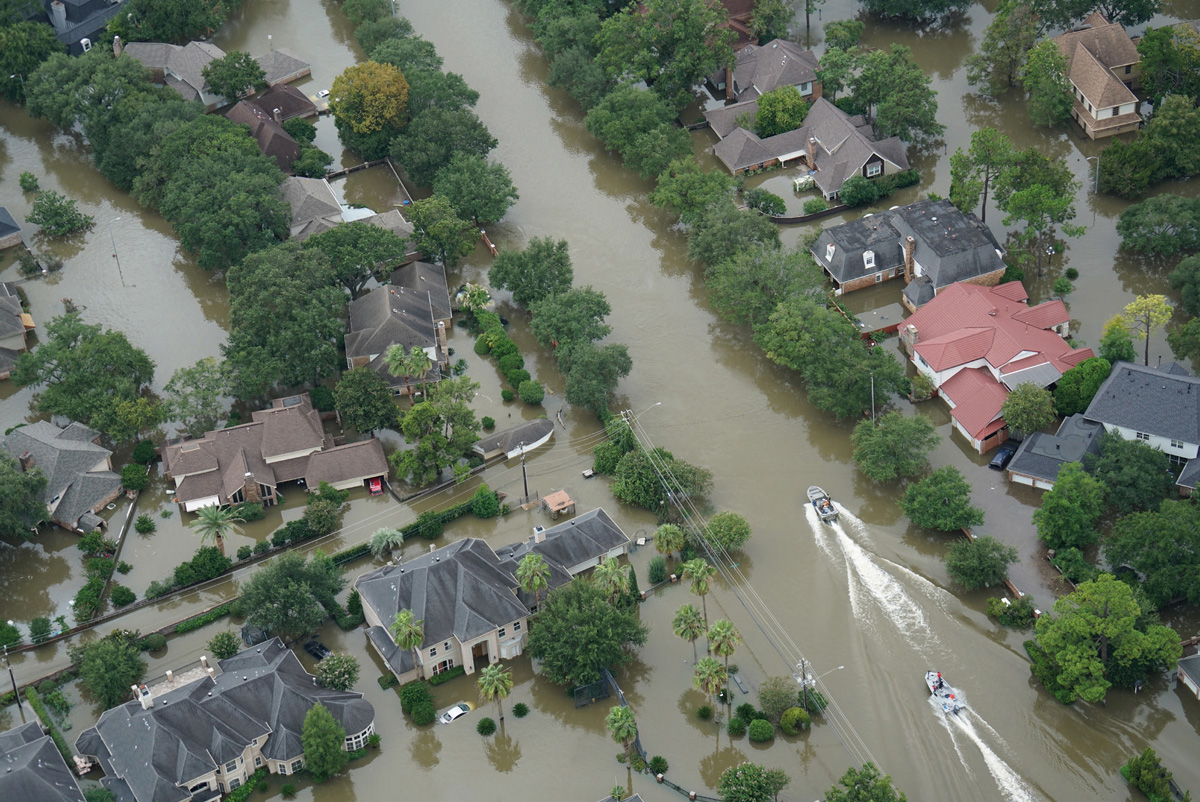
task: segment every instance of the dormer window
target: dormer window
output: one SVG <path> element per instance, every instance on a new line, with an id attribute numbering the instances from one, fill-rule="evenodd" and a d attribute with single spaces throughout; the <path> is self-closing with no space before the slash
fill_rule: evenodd
<path id="1" fill-rule="evenodd" d="M 835 246 L 832 242 L 827 245 L 825 257 L 827 261 L 832 261 L 835 251 Z"/>
<path id="2" fill-rule="evenodd" d="M 865 269 L 873 270 L 876 265 L 875 254 L 872 250 L 868 250 L 863 253 L 863 259 Z"/>

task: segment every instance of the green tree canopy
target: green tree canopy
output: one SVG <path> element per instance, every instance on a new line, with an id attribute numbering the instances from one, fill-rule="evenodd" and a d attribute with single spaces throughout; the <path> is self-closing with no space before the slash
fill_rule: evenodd
<path id="1" fill-rule="evenodd" d="M 979 50 L 967 57 L 966 63 L 968 83 L 987 95 L 995 98 L 1016 85 L 1028 51 L 1034 46 L 1038 35 L 1038 20 L 1029 4 L 1020 0 L 1003 0 L 986 30 Z"/>
<path id="2" fill-rule="evenodd" d="M 40 234 L 49 238 L 62 238 L 91 228 L 94 223 L 94 218 L 79 211 L 74 200 L 66 197 L 52 190 L 46 190 L 38 193 L 34 199 L 31 213 L 26 217 L 27 221 L 40 227 Z"/>
<path id="3" fill-rule="evenodd" d="M 725 802 L 769 802 L 778 798 L 778 794 L 790 783 L 790 779 L 781 769 L 770 769 L 754 763 L 745 762 L 725 770 L 721 775 L 718 784 L 718 791 Z"/>
<path id="4" fill-rule="evenodd" d="M 945 466 L 934 471 L 919 482 L 909 485 L 900 501 L 900 507 L 912 522 L 923 528 L 950 531 L 977 526 L 983 523 L 983 511 L 971 505 L 970 486 L 960 471 L 952 466 Z"/>
<path id="5" fill-rule="evenodd" d="M 927 455 L 941 441 L 931 421 L 923 415 L 906 416 L 896 411 L 891 411 L 879 417 L 878 421 L 865 420 L 856 425 L 851 438 L 854 445 L 853 458 L 867 477 L 877 482 L 892 482 L 899 478 L 917 476 L 928 467 Z"/>
<path id="6" fill-rule="evenodd" d="M 414 117 L 395 139 L 392 146 L 392 156 L 403 166 L 410 177 L 420 186 L 431 186 L 439 170 L 450 162 L 456 154 L 474 155 L 485 158 L 498 142 L 470 108 L 447 108 L 432 106 Z"/>
<path id="7" fill-rule="evenodd" d="M 655 188 L 649 195 L 650 202 L 677 215 L 684 224 L 690 226 L 700 221 L 710 207 L 715 204 L 731 202 L 732 198 L 733 180 L 722 172 L 704 170 L 693 157 L 688 157 L 670 163 L 659 177 Z"/>
<path id="8" fill-rule="evenodd" d="M 689 229 L 687 255 L 690 260 L 698 262 L 706 267 L 706 279 L 711 284 L 711 269 L 718 265 L 736 259 L 747 251 L 760 250 L 764 251 L 780 249 L 779 227 L 763 215 L 749 210 L 739 210 L 732 202 L 718 201 L 702 211 L 696 224 Z"/>
<path id="9" fill-rule="evenodd" d="M 1182 253 L 1193 253 L 1200 250 L 1200 200 L 1173 194 L 1160 194 L 1128 207 L 1122 212 L 1116 228 L 1121 237 L 1121 247 L 1135 253 L 1153 256 L 1172 256 Z"/>
<path id="10" fill-rule="evenodd" d="M 471 222 L 461 218 L 446 197 L 435 196 L 415 201 L 410 208 L 409 216 L 414 228 L 412 243 L 415 248 L 432 260 L 450 268 L 455 267 L 461 259 L 473 252 L 479 231 Z"/>
<path id="11" fill-rule="evenodd" d="M 1083 20 L 1094 11 L 1099 11 L 1107 20 L 1129 27 L 1140 25 L 1150 19 L 1159 10 L 1160 4 L 1158 0 L 1070 0 L 1033 0 L 1034 11 L 1042 18 L 1044 26 L 1055 28 L 1070 28 Z"/>
<path id="12" fill-rule="evenodd" d="M 747 323 L 753 326 L 765 323 L 779 304 L 795 297 L 819 298 L 825 287 L 825 275 L 807 252 L 795 251 L 789 252 L 767 244 L 740 250 L 736 256 L 709 267 L 705 273 L 706 283 L 710 292 L 710 302 L 714 310 L 730 323 Z"/>
<path id="13" fill-rule="evenodd" d="M 79 664 L 79 675 L 81 683 L 96 700 L 106 709 L 114 707 L 130 699 L 130 687 L 137 684 L 145 677 L 146 664 L 141 657 L 136 632 L 118 630 L 101 639 L 70 650 L 72 661 Z"/>
<path id="14" fill-rule="evenodd" d="M 1156 109 L 1154 115 L 1139 136 L 1160 161 L 1158 180 L 1165 178 L 1187 178 L 1200 172 L 1200 134 L 1195 128 L 1200 125 L 1200 111 L 1196 108 L 1194 99 L 1177 95 L 1166 95 Z"/>
<path id="15" fill-rule="evenodd" d="M 1111 372 L 1111 364 L 1102 357 L 1092 357 L 1084 360 L 1064 373 L 1058 383 L 1054 392 L 1054 404 L 1057 414 L 1065 417 L 1085 411 L 1101 385 Z"/>
<path id="16" fill-rule="evenodd" d="M 1158 28 L 1148 28 L 1138 42 L 1137 47 L 1141 58 L 1139 64 L 1141 90 L 1156 109 L 1168 93 L 1194 98 L 1200 97 L 1200 33 L 1187 25 L 1169 25 Z"/>
<path id="17" fill-rule="evenodd" d="M 945 131 L 945 126 L 936 121 L 938 107 L 935 90 L 931 89 L 931 79 L 913 60 L 910 48 L 893 43 L 888 50 L 873 50 L 859 58 L 860 70 L 852 82 L 854 100 L 869 110 L 876 131 L 880 137 L 898 136 L 906 142 L 921 145 L 937 140 Z"/>
<path id="18" fill-rule="evenodd" d="M 1054 487 L 1043 495 L 1042 506 L 1033 512 L 1033 522 L 1037 528 L 1039 537 L 1049 548 L 1058 549 L 1072 547 L 1081 549 L 1098 540 L 1096 525 L 1106 506 L 1106 490 L 1105 485 L 1084 471 L 1081 464 L 1073 462 L 1061 466 Z"/>
<path id="19" fill-rule="evenodd" d="M 573 271 L 567 242 L 546 237 L 532 239 L 523 250 L 505 249 L 498 254 L 488 272 L 488 281 L 493 288 L 509 290 L 513 296 L 513 301 L 519 305 L 528 308 L 549 297 L 569 291 L 573 280 Z"/>
<path id="20" fill-rule="evenodd" d="M 623 154 L 631 151 L 640 137 L 663 126 L 673 125 L 673 109 L 663 98 L 654 92 L 627 84 L 618 87 L 604 97 L 587 112 L 584 122 L 588 130 L 610 150 Z"/>
<path id="21" fill-rule="evenodd" d="M 302 248 L 297 242 L 290 241 L 277 247 L 253 254 L 227 274 L 227 283 L 230 291 L 231 329 L 229 340 L 222 350 L 232 373 L 233 388 L 239 399 L 269 394 L 274 389 L 318 382 L 335 371 L 340 361 L 337 347 L 344 328 L 339 318 L 345 303 L 345 297 L 327 257 L 319 250 Z"/>
<path id="22" fill-rule="evenodd" d="M 324 705 L 318 703 L 305 714 L 302 730 L 302 744 L 306 768 L 319 783 L 338 773 L 349 760 L 349 756 L 343 747 L 347 733 Z"/>
<path id="23" fill-rule="evenodd" d="M 1099 346 L 1100 356 L 1114 365 L 1119 361 L 1134 362 L 1136 357 L 1131 334 L 1129 329 L 1121 315 L 1117 315 L 1105 324 Z"/>
<path id="24" fill-rule="evenodd" d="M 344 373 L 334 390 L 335 405 L 344 422 L 360 433 L 368 433 L 380 429 L 394 429 L 398 427 L 399 412 L 387 382 L 378 372 L 367 366 L 353 368 Z"/>
<path id="25" fill-rule="evenodd" d="M 1157 509 L 1162 501 L 1173 493 L 1174 481 L 1167 455 L 1146 443 L 1136 440 L 1127 440 L 1117 434 L 1104 433 L 1099 438 L 1099 452 L 1085 455 L 1084 464 L 1090 474 L 1103 483 L 1107 491 L 1105 498 L 1107 503 L 1123 513 Z"/>
<path id="26" fill-rule="evenodd" d="M 163 396 L 167 411 L 166 419 L 180 424 L 189 435 L 197 437 L 215 428 L 227 410 L 224 400 L 230 391 L 229 375 L 225 363 L 211 357 L 198 360 L 194 365 L 182 367 L 175 371 L 165 386 Z"/>
<path id="27" fill-rule="evenodd" d="M 404 414 L 400 422 L 400 428 L 410 448 L 395 452 L 389 458 L 399 477 L 409 479 L 413 484 L 424 485 L 434 481 L 446 467 L 450 467 L 467 455 L 478 438 L 480 422 L 469 404 L 480 386 L 465 376 L 452 379 L 446 378 L 432 387 L 427 396 L 429 400 L 415 405 Z"/>
<path id="28" fill-rule="evenodd" d="M 824 794 L 824 802 L 906 802 L 906 796 L 893 787 L 890 775 L 881 775 L 875 766 L 868 762 L 860 768 L 851 767 L 839 780 L 839 784 L 832 787 Z"/>
<path id="29" fill-rule="evenodd" d="M 532 314 L 531 331 L 539 343 L 547 348 L 571 348 L 605 338 L 611 331 L 611 327 L 604 323 L 605 317 L 612 312 L 605 295 L 589 285 L 546 297 L 532 304 L 531 309 Z"/>
<path id="30" fill-rule="evenodd" d="M 316 629 L 328 617 L 323 605 L 333 605 L 336 596 L 345 586 L 346 579 L 328 557 L 318 551 L 307 562 L 303 554 L 295 552 L 285 552 L 269 561 L 250 576 L 241 586 L 241 601 L 247 613 L 246 620 L 287 640 L 293 640 Z"/>
<path id="31" fill-rule="evenodd" d="M 1200 604 L 1200 512 L 1192 502 L 1164 500 L 1158 511 L 1129 514 L 1118 519 L 1104 542 L 1104 556 L 1111 567 L 1130 566 L 1142 577 L 1141 586 L 1150 602 L 1159 609 L 1180 598 L 1185 598 L 1192 604 Z"/>
<path id="32" fill-rule="evenodd" d="M 1070 118 L 1073 101 L 1067 77 L 1067 59 L 1054 41 L 1044 40 L 1028 51 L 1025 63 L 1020 72 L 1022 83 L 1028 95 L 1027 107 L 1031 121 L 1036 125 L 1052 127 L 1062 124 Z"/>
<path id="33" fill-rule="evenodd" d="M 240 6 L 240 0 L 146 0 L 132 0 L 109 22 L 108 35 L 119 35 L 126 41 L 166 42 L 180 44 L 210 35 L 220 27 L 228 15 Z"/>
<path id="34" fill-rule="evenodd" d="M 327 256 L 337 281 L 345 287 L 353 299 L 357 298 L 367 283 L 373 278 L 382 282 L 387 276 L 388 269 L 403 260 L 408 250 L 406 240 L 391 231 L 363 221 L 355 221 L 341 224 L 306 239 L 303 244 L 303 248 L 319 251 Z"/>
<path id="35" fill-rule="evenodd" d="M 863 5 L 869 12 L 885 17 L 896 17 L 911 20 L 923 20 L 965 10 L 971 4 L 966 0 L 866 0 Z"/>
<path id="36" fill-rule="evenodd" d="M 982 193 L 981 220 L 986 221 L 987 202 L 989 189 L 1011 162 L 1014 156 L 1013 146 L 1007 136 L 994 128 L 984 127 L 972 133 L 970 149 L 965 152 L 959 147 L 951 157 L 951 178 L 950 201 L 963 212 L 973 211 L 980 202 Z"/>
<path id="37" fill-rule="evenodd" d="M 1011 390 L 1001 408 L 1001 413 L 1010 428 L 1026 434 L 1038 431 L 1053 422 L 1057 415 L 1054 402 L 1054 395 L 1048 390 L 1032 382 L 1024 382 Z"/>
<path id="38" fill-rule="evenodd" d="M 1129 686 L 1150 672 L 1173 668 L 1182 652 L 1178 635 L 1169 628 L 1146 620 L 1130 586 L 1107 574 L 1101 574 L 1096 580 L 1082 583 L 1074 592 L 1058 599 L 1054 605 L 1054 615 L 1043 615 L 1036 622 L 1037 644 L 1053 665 L 1053 679 L 1043 676 L 1043 682 L 1050 680 L 1048 687 L 1060 700 L 1068 703 L 1078 698 L 1091 702 L 1101 702 L 1112 683 L 1110 677 L 1120 669 L 1120 674 Z"/>
<path id="39" fill-rule="evenodd" d="M 473 220 L 478 225 L 500 221 L 519 197 L 517 190 L 506 167 L 502 164 L 489 161 L 482 156 L 469 153 L 457 153 L 446 166 L 439 170 L 434 179 L 433 186 L 435 194 L 446 198 L 461 218 Z"/>
<path id="40" fill-rule="evenodd" d="M 45 60 L 55 53 L 65 53 L 66 48 L 57 38 L 54 30 L 48 23 L 21 21 L 0 27 L 0 91 L 8 100 L 25 101 L 25 82 Z"/>
<path id="41" fill-rule="evenodd" d="M 122 426 L 115 410 L 122 403 L 136 400 L 153 380 L 154 362 L 142 351 L 132 346 L 121 332 L 104 331 L 100 325 L 90 325 L 83 322 L 77 311 L 53 319 L 46 327 L 43 342 L 33 351 L 20 354 L 11 375 L 16 385 L 41 387 L 34 402 L 35 409 L 82 422 L 109 435 Z"/>
<path id="42" fill-rule="evenodd" d="M 1164 296 L 1156 294 L 1140 295 L 1122 310 L 1121 317 L 1127 328 L 1137 335 L 1139 339 L 1145 340 L 1144 365 L 1148 365 L 1149 347 L 1150 337 L 1156 329 L 1163 327 L 1171 318 L 1171 308 Z"/>
<path id="43" fill-rule="evenodd" d="M 610 604 L 604 592 L 590 582 L 571 582 L 550 592 L 542 611 L 532 623 L 529 641 L 529 655 L 542 662 L 541 672 L 554 683 L 578 685 L 597 681 L 602 668 L 625 664 L 633 658 L 631 647 L 644 645 L 649 631 L 638 620 L 636 614 Z"/>
<path id="44" fill-rule="evenodd" d="M 748 521 L 740 514 L 730 511 L 723 511 L 711 517 L 705 526 L 703 537 L 711 544 L 726 552 L 741 549 L 750 538 L 751 528 Z"/>
<path id="45" fill-rule="evenodd" d="M 349 129 L 358 134 L 370 134 L 385 130 L 396 132 L 405 124 L 409 90 L 409 85 L 400 69 L 392 65 L 368 60 L 348 67 L 333 81 L 330 97 L 330 109 L 339 124 L 339 131 Z"/>
<path id="46" fill-rule="evenodd" d="M 712 474 L 706 469 L 693 465 L 675 457 L 672 453 L 661 448 L 655 448 L 649 457 L 642 449 L 631 451 L 624 455 L 618 463 L 610 489 L 614 496 L 619 500 L 640 506 L 650 511 L 660 513 L 660 518 L 666 518 L 668 498 L 654 468 L 671 477 L 672 505 L 681 503 L 686 499 L 694 502 L 707 494 L 712 486 Z"/>
<path id="47" fill-rule="evenodd" d="M 1008 565 L 1017 561 L 1018 553 L 1014 547 L 1003 544 L 990 535 L 983 535 L 973 539 L 958 540 L 951 544 L 947 552 L 945 560 L 946 567 L 951 579 L 967 590 L 988 587 L 1002 583 L 1007 576 Z"/>
<path id="48" fill-rule="evenodd" d="M 350 691 L 358 680 L 360 669 L 358 659 L 351 655 L 338 653 L 330 655 L 320 661 L 317 666 L 316 675 L 321 686 L 338 691 Z"/>
<path id="49" fill-rule="evenodd" d="M 559 349 L 559 366 L 566 374 L 564 397 L 571 404 L 591 409 L 598 414 L 607 409 L 608 396 L 617 386 L 621 378 L 628 376 L 632 369 L 632 360 L 625 345 L 617 343 L 610 343 L 600 346 L 587 342 Z"/>
<path id="50" fill-rule="evenodd" d="M 212 60 L 202 68 L 202 75 L 213 93 L 222 97 L 229 103 L 236 103 L 245 93 L 266 87 L 265 72 L 256 60 L 248 53 L 241 51 L 230 51 L 225 56 Z"/>
<path id="51" fill-rule="evenodd" d="M 802 126 L 810 106 L 794 85 L 788 84 L 759 96 L 754 126 L 755 131 L 761 139 L 792 131 Z"/>
<path id="52" fill-rule="evenodd" d="M 47 485 L 48 480 L 41 468 L 36 466 L 27 471 L 22 471 L 16 459 L 5 454 L 0 454 L 0 538 L 9 541 L 32 539 L 35 534 L 34 525 L 48 519 L 50 512 L 40 497 Z"/>

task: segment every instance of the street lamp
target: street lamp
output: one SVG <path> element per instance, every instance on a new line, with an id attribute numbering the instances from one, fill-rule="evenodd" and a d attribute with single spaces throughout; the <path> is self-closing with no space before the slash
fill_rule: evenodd
<path id="1" fill-rule="evenodd" d="M 22 97 L 24 97 L 25 91 L 25 87 L 23 77 L 23 73 L 17 73 L 15 74 L 10 74 L 10 79 L 14 78 L 18 78 L 20 80 L 22 92 Z"/>
<path id="2" fill-rule="evenodd" d="M 8 658 L 8 643 L 3 643 L 3 652 L 6 665 L 9 674 L 14 696 L 19 706 L 22 710 L 22 719 L 23 717 L 23 708 L 12 668 Z M 15 626 L 14 620 L 8 620 L 7 623 L 10 628 Z"/>
<path id="3" fill-rule="evenodd" d="M 824 677 L 836 671 L 844 669 L 844 665 L 829 670 L 814 678 L 809 678 L 808 663 L 803 658 L 797 666 L 800 673 L 794 676 L 801 685 L 803 698 L 804 709 L 808 712 L 808 701 L 809 689 L 815 686 L 818 681 Z"/>

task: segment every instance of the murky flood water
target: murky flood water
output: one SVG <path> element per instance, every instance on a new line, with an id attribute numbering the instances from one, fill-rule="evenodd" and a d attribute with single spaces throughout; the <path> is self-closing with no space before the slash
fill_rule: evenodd
<path id="1" fill-rule="evenodd" d="M 897 491 L 865 480 L 850 461 L 849 422 L 835 422 L 809 407 L 794 375 L 765 361 L 745 329 L 721 322 L 710 310 L 699 271 L 685 260 L 685 236 L 644 197 L 650 185 L 628 172 L 587 133 L 574 100 L 545 86 L 546 66 L 519 14 L 501 0 L 400 4 L 402 12 L 481 96 L 477 111 L 501 143 L 494 154 L 510 169 L 522 199 L 489 234 L 500 248 L 518 247 L 535 235 L 569 240 L 578 283 L 604 290 L 612 305 L 613 338 L 629 345 L 635 371 L 621 386 L 614 406 L 636 411 L 654 443 L 714 472 L 713 509 L 733 509 L 748 517 L 755 533 L 732 576 L 738 595 L 721 580 L 709 601 L 710 617 L 730 616 L 747 641 L 733 659 L 751 690 L 767 676 L 792 673 L 793 641 L 812 663 L 845 716 L 802 737 L 759 746 L 695 719 L 689 645 L 671 634 L 672 611 L 691 598 L 683 585 L 666 587 L 641 608 L 652 639 L 617 677 L 636 712 L 645 748 L 668 758 L 675 783 L 711 792 L 722 770 L 746 759 L 785 769 L 794 779 L 784 798 L 812 800 L 851 764 L 873 758 L 913 800 L 1133 799 L 1116 767 L 1150 744 L 1186 787 L 1200 788 L 1200 769 L 1194 759 L 1200 707 L 1159 677 L 1139 696 L 1114 691 L 1107 707 L 1062 707 L 1030 679 L 1021 634 L 1004 631 L 983 615 L 987 593 L 952 593 L 940 559 L 950 539 L 910 527 L 896 506 Z M 85 307 L 86 319 L 123 330 L 156 360 L 160 387 L 175 368 L 216 353 L 228 323 L 224 284 L 183 256 L 166 223 L 114 189 L 89 166 L 75 139 L 54 133 L 11 106 L 0 106 L 0 201 L 21 218 L 30 210 L 15 183 L 21 169 L 41 170 L 42 185 L 74 196 L 98 222 L 92 233 L 54 249 L 69 261 L 62 276 L 25 283 L 39 324 L 60 312 L 63 296 Z M 535 710 L 527 720 L 507 716 L 503 736 L 482 740 L 469 723 L 417 730 L 399 714 L 398 698 L 373 682 L 381 668 L 359 634 L 325 627 L 321 639 L 364 659 L 360 688 L 377 707 L 385 752 L 328 784 L 301 790 L 301 799 L 370 800 L 394 797 L 397 777 L 432 798 L 594 799 L 629 779 L 603 726 L 604 704 L 577 710 L 561 690 L 536 677 L 525 659 L 513 663 L 518 682 L 506 706 L 522 700 Z M 1091 195 L 1086 157 L 1099 149 L 1074 133 L 1033 129 L 1015 96 L 989 105 L 967 97 L 962 61 L 981 36 L 989 15 L 979 6 L 958 26 L 916 34 L 900 27 L 868 23 L 867 44 L 909 44 L 938 89 L 947 148 L 910 156 L 924 180 L 888 201 L 901 204 L 949 186 L 947 155 L 981 125 L 997 125 L 1019 145 L 1066 156 L 1082 185 L 1076 204 L 1088 232 L 1027 285 L 1035 301 L 1047 298 L 1052 280 L 1069 264 L 1082 274 L 1068 300 L 1081 339 L 1094 344 L 1105 321 L 1139 293 L 1164 291 L 1166 269 L 1118 253 L 1114 223 L 1125 202 Z M 283 47 L 313 63 L 313 77 L 298 86 L 311 95 L 358 57 L 348 26 L 334 2 L 272 0 L 247 6 L 215 39 L 225 49 Z M 1040 501 L 1032 490 L 1008 487 L 951 433 L 944 405 L 922 405 L 945 438 L 932 460 L 965 471 L 988 518 L 984 529 L 1020 546 L 1023 559 L 1012 577 L 1048 607 L 1054 579 L 1041 565 L 1029 515 Z M 566 486 L 583 509 L 605 505 L 633 537 L 653 531 L 651 518 L 615 504 L 602 480 L 583 481 L 599 428 L 587 412 L 565 408 L 553 442 L 527 460 L 529 488 L 544 493 Z M 4 617 L 28 618 L 58 610 L 74 592 L 79 557 L 69 536 L 55 532 L 26 547 L 1 551 Z M 159 522 L 153 536 L 130 535 L 124 557 L 135 566 L 127 582 L 137 593 L 196 548 L 191 534 L 156 480 L 139 504 Z M 344 530 L 325 550 L 360 542 L 378 527 L 407 523 L 422 509 L 468 497 L 474 482 L 434 495 L 411 507 L 356 494 Z M 456 331 L 451 342 L 481 385 L 477 411 L 504 425 L 539 412 L 500 401 L 496 367 L 472 353 L 469 337 Z M 524 314 L 500 301 L 530 371 L 548 384 L 547 415 L 563 407 L 561 378 L 528 334 Z M 523 538 L 542 515 L 519 511 L 504 520 L 461 519 L 444 538 L 480 536 L 497 546 Z M 948 721 L 930 705 L 920 677 L 934 665 L 967 695 L 971 713 Z M 233 590 L 237 576 L 155 610 L 138 611 L 124 624 L 148 630 Z M 806 519 L 799 495 L 817 476 L 849 513 L 833 528 Z M 344 182 L 344 198 L 382 210 L 395 201 L 395 185 L 372 170 Z M 166 655 L 152 655 L 152 674 L 197 659 L 214 628 L 172 640 Z M 231 553 L 301 512 L 300 493 L 228 544 Z M 893 304 L 900 286 L 894 283 L 846 300 L 860 316 Z M 6 427 L 27 418 L 30 393 L 4 386 L 0 422 Z M 523 493 L 520 464 L 512 461 L 482 476 L 512 497 Z M 60 647 L 14 661 L 20 679 L 63 661 Z M 470 680 L 460 678 L 437 689 L 438 707 L 477 696 Z M 321 118 L 317 143 L 344 165 L 356 160 L 340 151 L 331 118 Z M 450 281 L 484 280 L 488 260 L 479 248 Z M 649 799 L 676 799 L 673 793 L 638 775 L 632 785 Z M 769 173 L 759 180 L 778 194 L 789 194 L 787 173 Z M 769 610 L 779 623 L 760 631 L 745 605 Z M 1171 623 L 1191 635 L 1199 624 L 1195 614 L 1171 615 Z M 631 557 L 644 588 L 650 548 Z M 851 13 L 850 3 L 832 2 L 821 11 L 834 19 Z M 1160 335 L 1151 344 L 1152 359 L 1170 356 Z M 429 548 L 417 540 L 405 545 L 405 557 Z M 782 233 L 792 245 L 805 233 L 798 226 Z M 79 704 L 75 734 L 92 713 Z M 711 144 L 710 133 L 695 133 L 697 150 Z M 1195 194 L 1195 181 L 1164 189 Z"/>

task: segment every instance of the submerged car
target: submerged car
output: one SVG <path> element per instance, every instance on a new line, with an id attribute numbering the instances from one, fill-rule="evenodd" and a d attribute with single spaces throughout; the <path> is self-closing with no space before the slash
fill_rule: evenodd
<path id="1" fill-rule="evenodd" d="M 383 494 L 382 480 L 379 476 L 369 479 L 368 484 L 370 495 L 374 496 Z"/>
<path id="2" fill-rule="evenodd" d="M 438 719 L 439 723 L 444 724 L 452 723 L 452 722 L 471 711 L 470 705 L 464 702 L 453 706 Z"/>
<path id="3" fill-rule="evenodd" d="M 322 99 L 328 97 L 330 93 L 330 89 L 321 89 L 316 94 L 317 98 Z"/>
<path id="4" fill-rule="evenodd" d="M 1016 447 L 1005 445 L 1000 448 L 989 463 L 989 468 L 996 470 L 1004 470 L 1012 459 L 1016 452 Z"/>
<path id="5" fill-rule="evenodd" d="M 317 660 L 321 660 L 331 655 L 332 651 L 322 643 L 316 640 L 310 640 L 304 644 L 303 648 L 309 654 Z"/>

